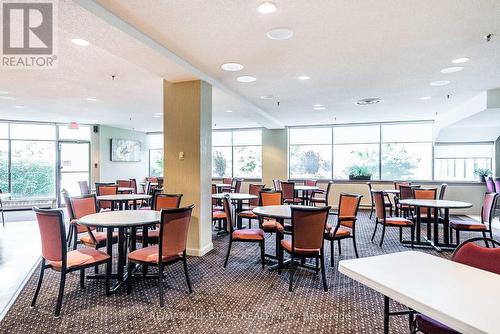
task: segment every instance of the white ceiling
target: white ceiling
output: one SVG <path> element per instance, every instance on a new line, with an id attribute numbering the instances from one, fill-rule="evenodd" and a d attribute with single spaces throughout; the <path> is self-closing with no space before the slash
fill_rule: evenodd
<path id="1" fill-rule="evenodd" d="M 173 81 L 197 79 L 200 72 L 215 82 L 213 123 L 218 127 L 277 126 L 272 117 L 286 125 L 360 122 L 396 120 L 434 119 L 436 112 L 444 112 L 482 91 L 500 86 L 500 0 L 461 1 L 457 0 L 366 0 L 336 1 L 332 0 L 294 1 L 275 0 L 279 10 L 272 14 L 264 15 L 257 12 L 258 0 L 200 0 L 178 1 L 136 0 L 98 0 L 100 4 L 180 58 L 183 63 L 146 44 L 123 29 L 112 16 L 100 10 L 100 17 L 87 10 L 96 2 L 79 0 L 75 2 L 59 1 L 59 68 L 52 71 L 0 71 L 0 90 L 8 90 L 17 101 L 0 100 L 0 118 L 95 122 L 147 131 L 161 131 L 161 122 L 151 114 L 162 110 L 162 78 Z M 293 29 L 294 37 L 286 41 L 271 41 L 264 35 L 270 28 L 283 26 Z M 451 65 L 451 59 L 464 56 L 472 58 L 463 72 L 441 75 L 438 70 Z M 220 65 L 229 61 L 241 62 L 246 68 L 240 73 L 221 72 Z M 377 96 L 384 100 L 380 105 L 359 107 L 354 104 L 357 99 Z M 85 38 L 93 44 L 87 48 L 76 47 L 68 41 L 75 37 Z M 247 84 L 238 83 L 234 78 L 241 74 L 255 75 L 258 81 Z M 443 87 L 429 87 L 428 82 L 442 79 L 452 80 L 451 85 Z M 260 100 L 260 95 L 272 94 L 279 97 L 280 107 L 275 100 Z M 487 44 L 482 37 L 491 31 L 499 36 Z M 313 111 L 311 106 L 316 103 L 325 104 L 327 111 Z M 307 75 L 312 78 L 307 81 L 296 80 L 298 75 Z M 421 101 L 418 97 L 431 95 L 433 100 Z M 98 102 L 85 101 L 85 97 L 98 97 Z M 18 104 L 26 105 L 26 109 L 13 109 Z M 110 79 L 111 73 L 117 75 L 115 82 Z"/>

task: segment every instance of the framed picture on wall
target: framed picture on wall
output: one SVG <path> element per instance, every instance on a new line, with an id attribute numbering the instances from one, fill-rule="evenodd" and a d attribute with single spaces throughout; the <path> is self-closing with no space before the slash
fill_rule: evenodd
<path id="1" fill-rule="evenodd" d="M 123 139 L 117 139 L 113 138 L 109 141 L 111 141 L 111 155 L 110 160 L 114 162 L 137 162 L 141 161 L 141 142 L 139 141 Z"/>

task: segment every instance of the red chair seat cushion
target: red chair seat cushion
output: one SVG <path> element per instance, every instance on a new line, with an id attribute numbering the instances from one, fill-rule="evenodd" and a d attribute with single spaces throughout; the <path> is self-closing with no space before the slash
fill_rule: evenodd
<path id="1" fill-rule="evenodd" d="M 260 241 L 264 239 L 264 231 L 261 229 L 240 229 L 242 230 L 237 230 L 233 232 L 233 240 L 251 240 Z"/>
<path id="2" fill-rule="evenodd" d="M 417 314 L 415 320 L 416 318 L 416 325 L 419 330 L 425 334 L 460 334 L 460 333 L 437 321 L 429 317 L 422 314 Z"/>
<path id="3" fill-rule="evenodd" d="M 284 199 L 284 203 L 290 203 L 297 204 L 302 203 L 302 199 L 300 198 L 293 198 L 288 199 Z"/>
<path id="4" fill-rule="evenodd" d="M 153 263 L 157 264 L 158 260 L 159 250 L 157 245 L 151 246 L 139 249 L 128 254 L 129 261 L 138 262 Z M 171 261 L 181 257 L 179 254 L 172 254 L 174 255 L 162 256 L 162 261 L 163 263 Z"/>
<path id="5" fill-rule="evenodd" d="M 264 219 L 263 223 L 262 224 L 262 229 L 266 232 L 273 232 L 277 231 L 279 225 L 277 221 L 272 219 Z"/>
<path id="6" fill-rule="evenodd" d="M 72 269 L 77 268 L 83 266 L 90 265 L 108 260 L 110 257 L 107 253 L 91 248 L 83 248 L 74 250 L 67 253 L 67 269 Z M 47 262 L 56 269 L 62 268 L 62 261 L 49 261 Z"/>
<path id="7" fill-rule="evenodd" d="M 404 218 L 398 217 L 389 217 L 391 218 L 386 218 L 386 225 L 393 226 L 412 226 L 413 224 L 414 223 L 410 220 Z"/>
<path id="8" fill-rule="evenodd" d="M 335 235 L 333 235 L 334 229 L 330 229 L 327 234 L 326 237 L 330 239 L 337 238 L 343 238 L 351 235 L 351 231 L 347 229 L 341 228 L 340 228 L 336 231 Z"/>
<path id="9" fill-rule="evenodd" d="M 238 215 L 243 218 L 254 219 L 258 219 L 258 216 L 255 214 L 250 210 L 244 210 L 246 211 L 241 211 Z"/>
<path id="10" fill-rule="evenodd" d="M 225 212 L 221 211 L 214 211 L 212 214 L 213 219 L 216 220 L 221 220 L 226 219 L 226 215 Z"/>
<path id="11" fill-rule="evenodd" d="M 319 254 L 320 250 L 321 249 L 309 249 L 299 248 L 295 247 L 294 252 L 294 253 L 304 255 L 314 255 Z M 287 252 L 291 253 L 292 251 L 292 245 L 291 240 L 281 240 L 281 245 Z"/>
<path id="12" fill-rule="evenodd" d="M 94 232 L 92 233 L 95 238 L 97 242 L 97 248 L 103 247 L 106 245 L 107 239 L 107 233 L 105 232 Z M 89 234 L 80 237 L 80 241 L 85 245 L 89 247 L 96 247 L 96 245 L 93 240 Z M 112 236 L 112 242 L 116 244 L 118 237 L 118 233 L 114 232 Z"/>
<path id="13" fill-rule="evenodd" d="M 461 230 L 482 231 L 488 230 L 486 225 L 476 221 L 470 220 L 466 220 L 468 221 L 454 221 L 450 222 L 450 226 L 454 229 Z"/>

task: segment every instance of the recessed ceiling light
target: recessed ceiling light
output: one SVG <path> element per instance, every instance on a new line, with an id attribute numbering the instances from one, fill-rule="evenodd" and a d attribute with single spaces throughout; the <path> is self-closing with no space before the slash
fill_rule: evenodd
<path id="1" fill-rule="evenodd" d="M 163 116 L 163 113 L 154 113 L 153 116 L 155 118 L 159 118 Z"/>
<path id="2" fill-rule="evenodd" d="M 323 105 L 321 104 L 314 104 L 313 107 L 323 107 Z"/>
<path id="3" fill-rule="evenodd" d="M 429 100 L 433 98 L 430 96 L 424 96 L 419 99 L 421 100 Z"/>
<path id="4" fill-rule="evenodd" d="M 226 110 L 227 113 L 232 113 L 234 111 L 230 110 Z"/>
<path id="5" fill-rule="evenodd" d="M 276 5 L 272 2 L 268 1 L 264 1 L 258 6 L 257 11 L 263 14 L 269 14 L 275 12 L 277 9 Z"/>
<path id="6" fill-rule="evenodd" d="M 275 28 L 270 30 L 269 30 L 266 34 L 269 39 L 276 40 L 285 40 L 290 39 L 293 35 L 294 34 L 292 30 L 287 28 Z"/>
<path id="7" fill-rule="evenodd" d="M 0 96 L 0 99 L 7 100 L 15 100 L 15 98 L 10 96 Z"/>
<path id="8" fill-rule="evenodd" d="M 311 79 L 309 78 L 311 77 L 304 75 L 303 76 L 299 76 L 298 79 L 303 81 Z"/>
<path id="9" fill-rule="evenodd" d="M 368 105 L 377 104 L 381 102 L 381 99 L 379 98 L 364 98 L 366 99 L 362 99 L 356 102 L 357 105 Z"/>
<path id="10" fill-rule="evenodd" d="M 452 60 L 452 63 L 457 64 L 465 63 L 469 61 L 471 59 L 467 57 L 461 57 L 463 58 L 459 58 Z"/>
<path id="11" fill-rule="evenodd" d="M 75 38 L 71 40 L 71 42 L 79 46 L 88 46 L 90 43 L 87 41 L 83 39 L 77 38 Z"/>
<path id="12" fill-rule="evenodd" d="M 449 84 L 451 82 L 447 80 L 439 80 L 437 81 L 430 82 L 430 86 L 444 86 Z"/>
<path id="13" fill-rule="evenodd" d="M 26 107 L 22 105 L 21 105 L 16 105 L 15 108 L 18 109 L 22 109 Z"/>
<path id="14" fill-rule="evenodd" d="M 319 106 L 321 107 L 314 107 L 313 109 L 318 111 L 327 109 L 323 106 Z"/>
<path id="15" fill-rule="evenodd" d="M 448 67 L 441 70 L 440 73 L 441 73 L 445 74 L 458 72 L 463 70 L 465 68 L 461 66 L 456 66 L 454 67 Z"/>
<path id="16" fill-rule="evenodd" d="M 6 91 L 0 91 L 0 95 L 6 95 L 9 93 Z"/>
<path id="17" fill-rule="evenodd" d="M 263 95 L 259 97 L 262 99 L 272 99 L 275 97 L 272 95 Z"/>
<path id="18" fill-rule="evenodd" d="M 243 76 L 241 76 L 237 78 L 237 81 L 244 83 L 248 83 L 253 82 L 257 80 L 256 77 L 247 75 Z"/>
<path id="19" fill-rule="evenodd" d="M 89 98 L 91 97 L 85 99 L 88 101 L 91 101 L 94 102 L 98 100 L 95 98 Z"/>
<path id="20" fill-rule="evenodd" d="M 243 69 L 244 67 L 244 66 L 238 63 L 225 63 L 221 65 L 221 69 L 227 71 L 239 71 Z"/>

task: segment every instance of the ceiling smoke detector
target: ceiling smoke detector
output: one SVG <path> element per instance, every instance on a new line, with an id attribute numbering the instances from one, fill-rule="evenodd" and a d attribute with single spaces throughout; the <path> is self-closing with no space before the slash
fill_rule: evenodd
<path id="1" fill-rule="evenodd" d="M 362 105 L 360 106 L 367 105 L 371 105 L 380 103 L 382 100 L 379 98 L 364 98 L 366 99 L 362 99 L 356 102 L 357 105 Z"/>

